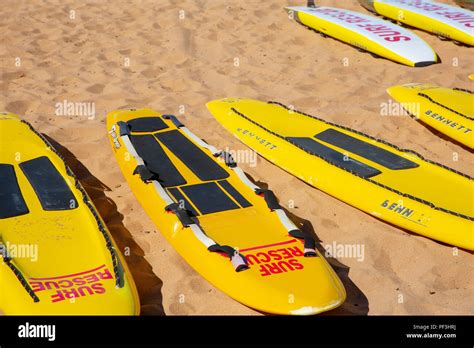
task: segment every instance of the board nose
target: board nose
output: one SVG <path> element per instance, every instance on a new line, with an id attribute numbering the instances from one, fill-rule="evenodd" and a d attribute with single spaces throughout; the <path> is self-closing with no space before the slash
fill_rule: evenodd
<path id="1" fill-rule="evenodd" d="M 375 1 L 371 0 L 358 0 L 361 5 L 365 8 L 370 11 L 375 12 L 375 9 L 373 3 Z"/>
<path id="2" fill-rule="evenodd" d="M 221 118 L 222 115 L 227 115 L 227 113 L 223 111 L 228 110 L 232 107 L 233 103 L 238 101 L 238 99 L 236 98 L 223 98 L 225 99 L 220 99 L 211 101 L 206 103 L 206 106 L 209 111 L 210 112 L 217 118 Z"/>

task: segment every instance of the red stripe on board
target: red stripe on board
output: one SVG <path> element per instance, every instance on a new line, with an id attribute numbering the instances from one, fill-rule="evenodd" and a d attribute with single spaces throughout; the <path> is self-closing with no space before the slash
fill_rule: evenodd
<path id="1" fill-rule="evenodd" d="M 64 278 L 68 278 L 85 274 L 90 273 L 96 271 L 105 267 L 106 266 L 105 264 L 103 265 L 98 267 L 90 270 L 74 274 L 67 275 L 48 278 L 28 278 L 31 280 L 51 280 Z"/>
<path id="2" fill-rule="evenodd" d="M 259 246 L 244 249 L 240 249 L 239 252 L 244 252 L 259 249 L 265 248 L 282 245 L 289 244 L 293 243 L 297 241 L 296 239 L 292 239 L 292 240 L 282 242 L 271 244 Z"/>

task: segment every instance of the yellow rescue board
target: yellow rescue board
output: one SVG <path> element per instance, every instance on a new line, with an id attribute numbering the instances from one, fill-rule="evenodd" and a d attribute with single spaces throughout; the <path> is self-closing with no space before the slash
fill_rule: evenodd
<path id="1" fill-rule="evenodd" d="M 376 17 L 340 8 L 320 6 L 316 7 L 308 7 L 297 6 L 286 8 L 291 18 L 304 25 L 324 35 L 329 36 L 377 56 L 383 57 L 408 66 L 422 67 L 437 63 L 439 57 L 427 43 L 411 31 Z"/>
<path id="2" fill-rule="evenodd" d="M 220 123 L 244 143 L 267 159 L 311 185 L 378 218 L 430 238 L 474 251 L 473 206 L 473 178 L 425 159 L 412 151 L 399 149 L 392 145 L 361 133 L 288 108 L 276 102 L 267 103 L 248 99 L 228 98 L 207 103 L 208 108 Z"/>
<path id="3" fill-rule="evenodd" d="M 104 223 L 84 189 L 48 141 L 27 123 L 10 113 L 0 113 L 0 209 L 0 245 L 3 261 L 0 265 L 0 312 L 13 315 L 130 315 L 139 314 L 140 307 L 137 292 L 131 275 Z"/>
<path id="4" fill-rule="evenodd" d="M 474 15 L 471 11 L 453 6 L 443 3 L 426 0 L 358 0 L 362 5 L 371 11 L 401 23 L 430 32 L 437 35 L 474 47 Z"/>
<path id="5" fill-rule="evenodd" d="M 407 84 L 388 88 L 387 92 L 407 110 L 407 111 L 418 119 L 451 138 L 471 148 L 474 148 L 474 94 L 468 90 L 444 88 L 429 84 Z"/>
<path id="6" fill-rule="evenodd" d="M 279 314 L 314 314 L 330 310 L 342 304 L 346 295 L 342 283 L 322 255 L 318 253 L 310 257 L 300 239 L 289 235 L 291 230 L 297 229 L 281 209 L 268 205 L 267 192 L 258 192 L 258 188 L 250 182 L 239 168 L 233 166 L 230 158 L 195 136 L 173 116 L 163 115 L 149 109 L 134 110 L 119 110 L 108 113 L 107 126 L 112 147 L 121 170 L 137 199 L 161 232 L 183 258 L 200 274 L 212 284 L 239 302 L 263 312 Z"/>

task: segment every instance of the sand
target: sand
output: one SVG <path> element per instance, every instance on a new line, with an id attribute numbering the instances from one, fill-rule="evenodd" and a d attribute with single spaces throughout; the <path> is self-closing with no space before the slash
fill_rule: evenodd
<path id="1" fill-rule="evenodd" d="M 122 251 L 131 250 L 127 259 L 139 289 L 143 314 L 185 315 L 229 314 L 234 315 L 261 314 L 238 303 L 216 289 L 190 268 L 157 230 L 133 196 L 116 163 L 106 135 L 105 118 L 107 112 L 120 108 L 150 107 L 164 113 L 174 113 L 197 134 L 215 146 L 237 150 L 247 149 L 219 125 L 205 108 L 206 101 L 232 96 L 278 101 L 414 150 L 426 157 L 472 175 L 474 170 L 472 153 L 408 117 L 380 116 L 381 104 L 391 100 L 384 90 L 391 85 L 414 82 L 428 82 L 448 87 L 473 88 L 473 82 L 466 77 L 474 72 L 472 48 L 460 47 L 418 30 L 413 30 L 435 48 L 444 63 L 424 68 L 410 68 L 382 59 L 377 59 L 334 40 L 323 38 L 289 20 L 282 8 L 286 5 L 301 5 L 304 1 L 269 0 L 133 1 L 18 1 L 4 0 L 0 25 L 2 43 L 0 50 L 2 70 L 0 109 L 19 114 L 54 141 L 86 187 Z M 457 253 L 450 247 L 389 225 L 312 188 L 259 157 L 256 167 L 242 162 L 241 167 L 257 181 L 268 184 L 291 214 L 305 221 L 305 230 L 313 230 L 323 244 L 359 245 L 364 247 L 364 259 L 341 257 L 331 260 L 346 286 L 348 297 L 344 305 L 327 315 L 404 314 L 474 314 L 474 254 L 461 250 Z M 95 117 L 55 115 L 56 103 L 64 101 L 95 104 Z M 326 5 L 332 5 L 367 13 L 356 1 L 320 1 Z"/>

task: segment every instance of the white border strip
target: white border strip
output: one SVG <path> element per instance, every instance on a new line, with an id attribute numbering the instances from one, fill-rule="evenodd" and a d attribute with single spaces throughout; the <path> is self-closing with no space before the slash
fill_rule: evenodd
<path id="1" fill-rule="evenodd" d="M 253 190 L 255 191 L 261 189 L 260 187 L 251 182 L 240 167 L 233 167 L 235 168 L 231 168 L 236 174 L 242 182 Z"/>
<path id="2" fill-rule="evenodd" d="M 217 243 L 207 236 L 201 228 L 196 224 L 192 224 L 188 226 L 192 229 L 192 230 L 197 239 L 200 241 L 208 248 L 213 245 L 216 245 Z"/>
<path id="3" fill-rule="evenodd" d="M 281 209 L 275 209 L 274 211 L 276 212 L 281 222 L 287 230 L 287 231 L 298 230 L 300 229 L 289 219 L 285 212 Z"/>
<path id="4" fill-rule="evenodd" d="M 134 157 L 137 162 L 138 165 L 144 165 L 144 163 L 143 159 L 139 156 L 130 140 L 128 135 L 122 135 L 121 137 L 124 144 L 128 152 Z M 119 127 L 118 127 L 119 129 L 121 128 Z"/>
<path id="5" fill-rule="evenodd" d="M 160 196 L 166 203 L 168 205 L 175 203 L 167 193 L 163 187 L 155 180 L 152 180 L 152 183 L 155 188 Z"/>
<path id="6" fill-rule="evenodd" d="M 180 129 L 194 141 L 202 147 L 207 149 L 215 156 L 219 155 L 222 151 L 219 150 L 215 147 L 206 143 L 202 139 L 197 136 L 186 127 L 183 126 L 177 129 Z"/>

